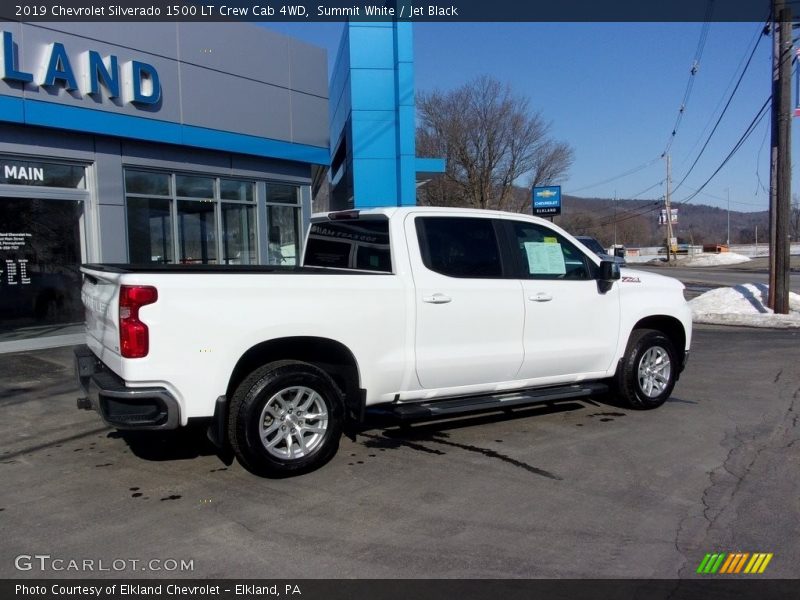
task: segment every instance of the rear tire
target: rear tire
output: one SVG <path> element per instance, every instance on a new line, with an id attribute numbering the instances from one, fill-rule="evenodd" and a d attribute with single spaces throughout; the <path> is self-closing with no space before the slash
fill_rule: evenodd
<path id="1" fill-rule="evenodd" d="M 660 331 L 649 329 L 636 329 L 631 334 L 625 354 L 620 364 L 614 381 L 616 394 L 628 407 L 641 410 L 653 409 L 662 405 L 670 395 L 674 387 L 678 370 L 675 348 L 669 338 Z"/>
<path id="2" fill-rule="evenodd" d="M 259 476 L 282 477 L 303 473 L 321 467 L 336 453 L 341 435 L 344 403 L 342 394 L 332 379 L 322 370 L 311 364 L 298 361 L 278 361 L 262 366 L 251 373 L 236 389 L 231 399 L 228 433 L 232 449 L 243 466 Z"/>

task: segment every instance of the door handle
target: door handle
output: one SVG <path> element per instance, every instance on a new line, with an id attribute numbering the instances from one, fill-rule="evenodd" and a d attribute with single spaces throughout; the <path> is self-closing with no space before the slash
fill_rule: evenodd
<path id="1" fill-rule="evenodd" d="M 435 304 L 443 304 L 451 302 L 451 297 L 440 293 L 437 293 L 430 296 L 425 296 L 422 298 L 423 302 Z"/>
<path id="2" fill-rule="evenodd" d="M 544 292 L 539 292 L 529 297 L 529 301 L 540 302 L 547 302 L 553 299 L 552 295 Z"/>

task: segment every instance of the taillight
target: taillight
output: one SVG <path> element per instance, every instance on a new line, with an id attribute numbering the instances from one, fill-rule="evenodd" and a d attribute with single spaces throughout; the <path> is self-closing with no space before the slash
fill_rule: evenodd
<path id="1" fill-rule="evenodd" d="M 149 349 L 149 331 L 147 326 L 139 320 L 139 309 L 143 306 L 157 302 L 158 297 L 157 288 L 150 286 L 128 286 L 124 285 L 120 287 L 119 306 L 120 346 L 122 358 L 139 358 L 147 356 Z"/>

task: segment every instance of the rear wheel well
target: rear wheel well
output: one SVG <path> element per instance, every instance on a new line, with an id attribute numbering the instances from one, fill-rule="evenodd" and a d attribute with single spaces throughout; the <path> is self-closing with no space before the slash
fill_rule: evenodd
<path id="1" fill-rule="evenodd" d="M 280 360 L 295 360 L 313 364 L 327 373 L 334 381 L 345 396 L 349 408 L 355 407 L 359 400 L 359 378 L 358 367 L 354 356 L 348 348 L 339 342 L 326 338 L 303 336 L 275 339 L 260 343 L 245 352 L 234 367 L 227 387 L 226 396 L 230 399 L 241 382 L 253 371 L 263 365 Z"/>
<path id="2" fill-rule="evenodd" d="M 632 330 L 643 329 L 652 329 L 660 331 L 668 337 L 672 343 L 677 354 L 678 365 L 682 365 L 684 361 L 686 342 L 686 336 L 684 328 L 681 322 L 674 317 L 663 315 L 656 315 L 644 318 L 637 322 L 634 326 Z"/>

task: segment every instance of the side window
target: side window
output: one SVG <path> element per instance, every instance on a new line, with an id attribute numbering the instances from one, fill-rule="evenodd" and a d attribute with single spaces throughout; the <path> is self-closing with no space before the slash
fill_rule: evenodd
<path id="1" fill-rule="evenodd" d="M 513 226 L 516 246 L 520 256 L 525 276 L 532 279 L 561 279 L 584 280 L 593 278 L 594 266 L 581 251 L 565 238 L 556 232 L 540 225 L 525 222 L 515 221 Z"/>
<path id="2" fill-rule="evenodd" d="M 465 278 L 502 278 L 502 266 L 497 238 L 492 220 L 483 218 L 449 217 L 417 217 L 416 226 L 424 265 L 430 270 L 450 277 Z"/>

